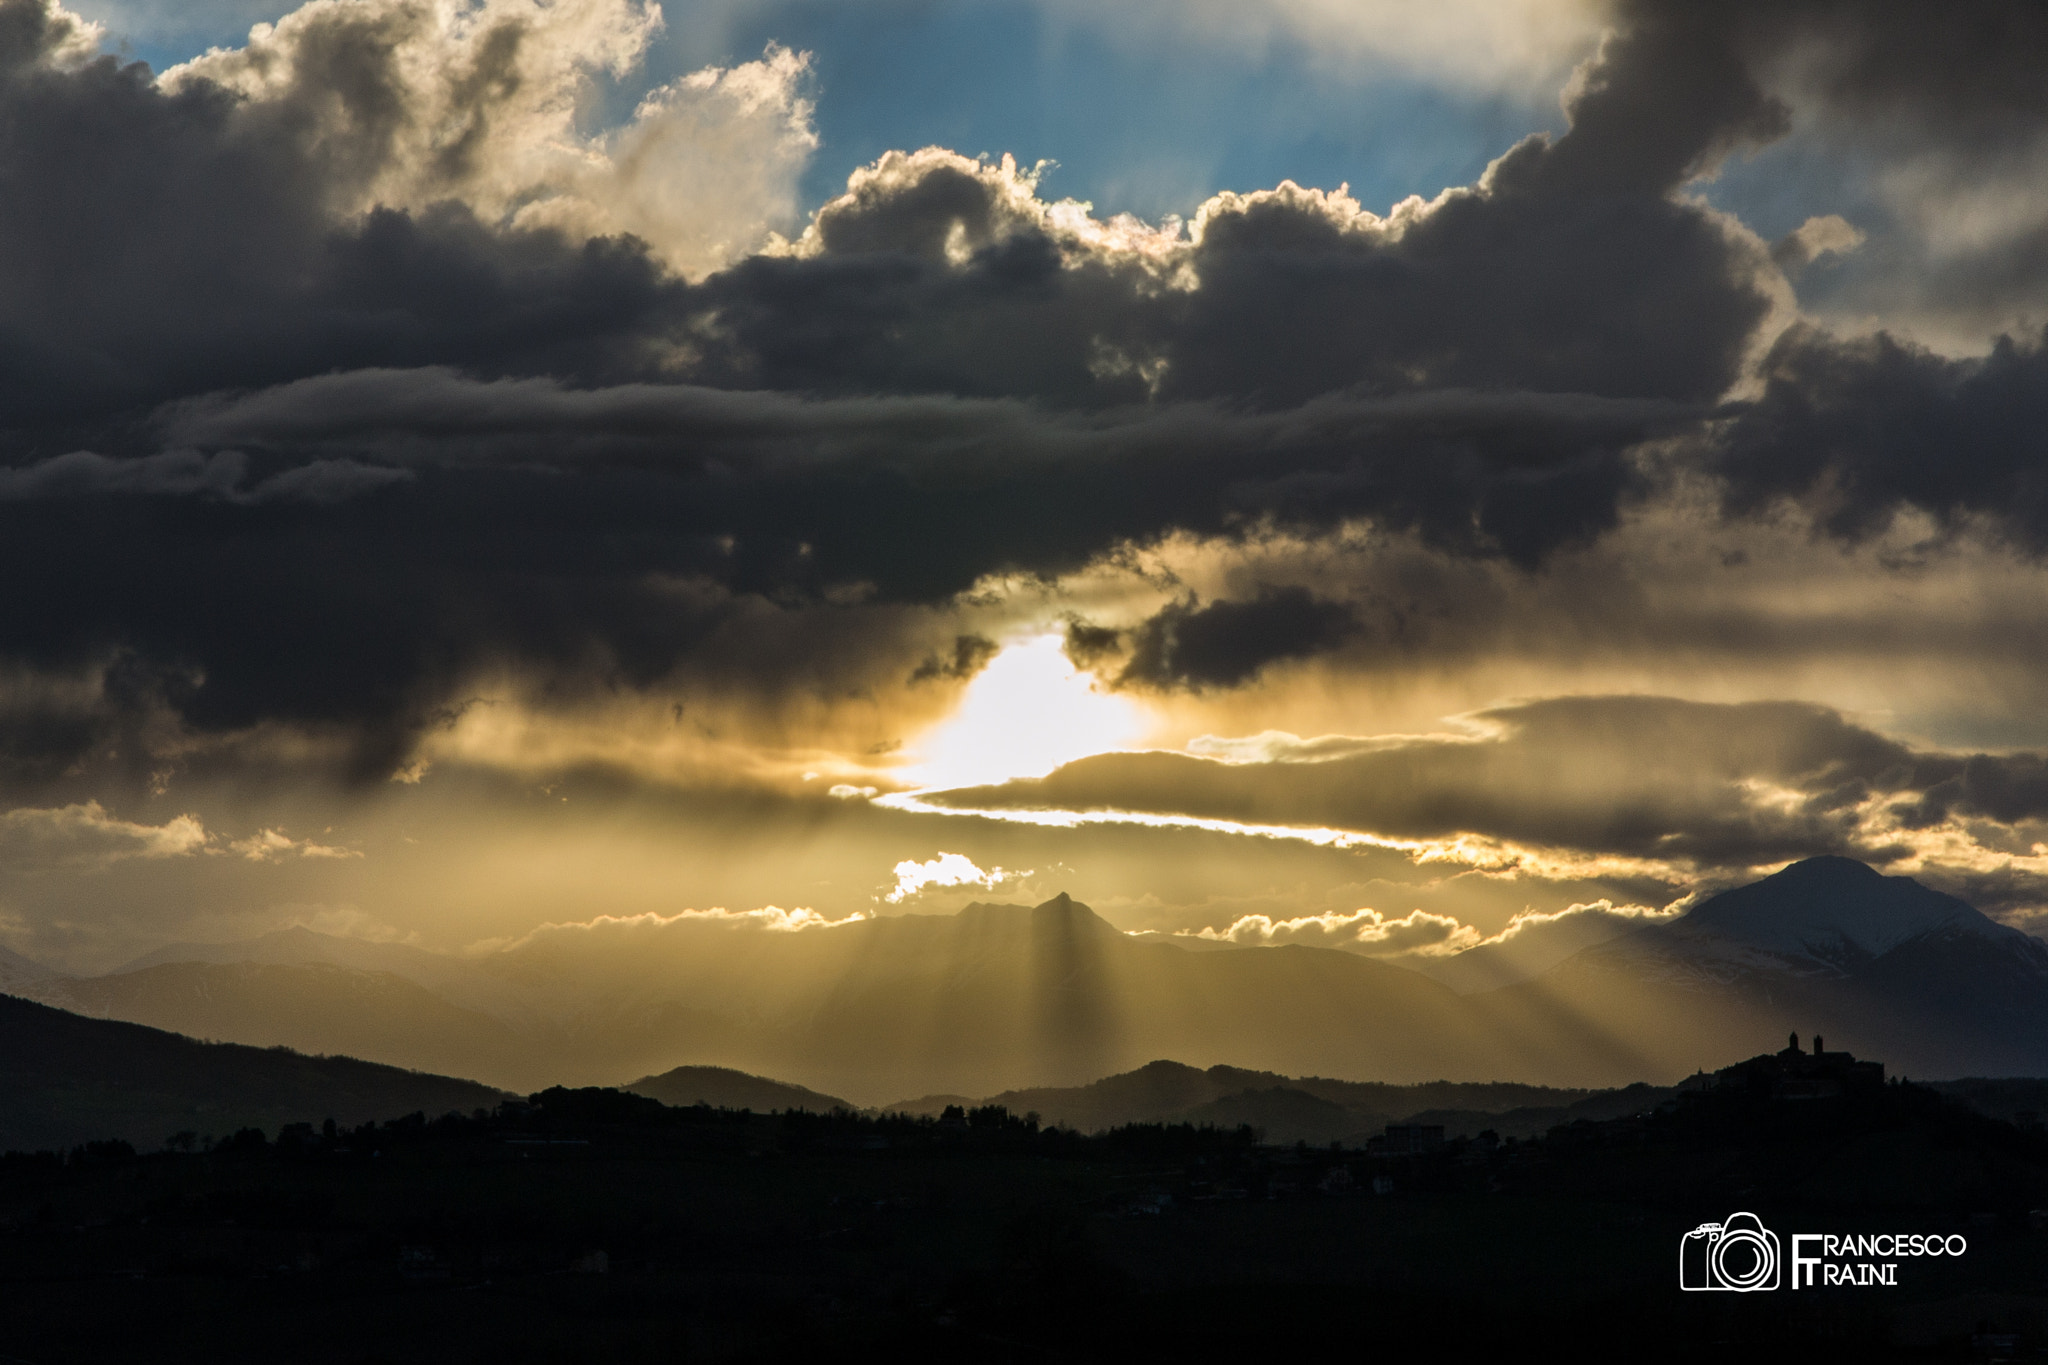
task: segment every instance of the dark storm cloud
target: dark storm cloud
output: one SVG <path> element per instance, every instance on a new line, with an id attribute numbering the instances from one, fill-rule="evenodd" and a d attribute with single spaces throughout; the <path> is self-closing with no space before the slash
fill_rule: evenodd
<path id="1" fill-rule="evenodd" d="M 1719 705 L 1651 697 L 1573 697 L 1503 706 L 1470 718 L 1494 733 L 1473 739 L 1436 737 L 1239 743 L 1247 762 L 1173 753 L 1107 754 L 1072 762 L 1044 778 L 951 792 L 928 799 L 958 808 L 1118 811 L 1351 830 L 1392 838 L 1441 839 L 1469 833 L 1529 847 L 1740 869 L 1832 851 L 1876 862 L 1895 861 L 1911 851 L 1901 834 L 1957 815 L 2011 823 L 2048 817 L 2048 784 L 2041 755 L 1964 755 L 1916 750 L 1851 723 L 1829 708 L 1785 701 Z"/>
<path id="2" fill-rule="evenodd" d="M 813 255 L 753 258 L 693 289 L 663 276 L 631 240 L 578 242 L 484 225 L 457 203 L 338 222 L 327 206 L 375 179 L 405 121 L 380 10 L 340 11 L 308 36 L 291 87 L 272 100 L 241 99 L 197 78 L 167 94 L 139 64 L 53 65 L 47 52 L 67 35 L 36 0 L 4 0 L 0 10 L 0 211 L 0 352 L 11 376 L 3 422 L 85 419 L 178 394 L 373 364 L 449 363 L 493 373 L 551 373 L 593 382 L 653 376 L 687 344 L 700 380 L 753 387 L 1007 394 L 1086 404 L 1146 397 L 1143 364 L 1164 364 L 1160 397 L 1235 397 L 1282 405 L 1335 389 L 1494 386 L 1701 400 L 1724 389 L 1764 305 L 1745 246 L 1667 191 L 1730 144 L 1773 132 L 1772 114 L 1734 71 L 1698 75 L 1652 120 L 1638 107 L 1669 60 L 1666 39 L 1618 42 L 1573 105 L 1572 133 L 1526 141 L 1499 166 L 1485 192 L 1464 192 L 1395 228 L 1368 230 L 1305 195 L 1255 194 L 1217 206 L 1188 262 L 1200 288 L 1167 287 L 1131 253 L 1079 251 L 1003 197 L 1000 180 L 939 157 L 908 161 L 820 213 Z"/>
<path id="3" fill-rule="evenodd" d="M 414 477 L 409 470 L 362 464 L 348 459 L 318 459 L 288 468 L 249 488 L 242 487 L 249 461 L 238 451 L 220 451 L 210 455 L 191 450 L 171 450 L 155 456 L 116 460 L 88 451 L 75 451 L 30 465 L 0 471 L 0 501 L 91 497 L 110 494 L 175 496 L 201 493 L 235 502 L 256 503 L 277 499 L 329 503 Z"/>
<path id="4" fill-rule="evenodd" d="M 999 648 L 995 642 L 981 635 L 957 635 L 949 657 L 942 657 L 935 653 L 927 656 L 910 675 L 908 681 L 913 684 L 939 679 L 961 680 L 973 677 L 995 656 Z"/>
<path id="5" fill-rule="evenodd" d="M 1220 198 L 1203 211 L 1194 247 L 1174 262 L 1198 287 L 1161 279 L 1144 253 L 1085 248 L 1016 201 L 1009 182 L 954 158 L 926 154 L 888 159 L 817 216 L 814 254 L 755 258 L 705 283 L 698 297 L 715 319 L 700 373 L 727 382 L 829 390 L 904 389 L 1035 396 L 1067 403 L 1223 397 L 1277 407 L 1341 389 L 1393 392 L 1445 387 L 1514 388 L 1705 402 L 1728 388 L 1769 302 L 1760 282 L 1768 253 L 1671 192 L 1736 148 L 1779 135 L 1785 112 L 1762 93 L 1731 53 L 1715 64 L 1695 59 L 1697 24 L 1655 19 L 1610 43 L 1569 104 L 1570 132 L 1525 138 L 1477 186 L 1381 219 L 1360 216 L 1349 202 L 1291 189 Z"/>
<path id="6" fill-rule="evenodd" d="M 2038 134 L 2048 122 L 2048 91 L 2039 76 L 2048 57 L 2048 12 L 2031 0 L 1981 0 L 1966 6 L 1933 6 L 1905 0 L 1725 0 L 1710 6 L 1688 6 L 1698 36 L 1717 61 L 1731 53 L 1752 70 L 1775 71 L 1795 81 L 1798 96 L 1832 117 L 1858 124 L 1863 134 L 1937 144 L 1953 152 L 1995 160 L 2010 154 L 2016 142 Z M 1623 7 L 1622 24 L 1652 20 L 1680 8 L 1666 0 L 1640 0 Z"/>
<path id="7" fill-rule="evenodd" d="M 1273 662 L 1309 657 L 1338 647 L 1359 633 L 1359 623 L 1349 605 L 1318 599 L 1305 588 L 1263 586 L 1249 601 L 1221 600 L 1200 607 L 1192 599 L 1171 605 L 1132 630 L 1131 658 L 1118 676 L 1119 684 L 1172 688 L 1229 687 L 1239 685 Z"/>
<path id="8" fill-rule="evenodd" d="M 459 164 L 442 203 L 339 213 L 389 162 L 408 120 L 377 8 L 340 6 L 308 31 L 287 89 L 260 100 L 194 78 L 166 91 L 140 66 L 54 57 L 66 31 L 36 0 L 0 1 L 0 573 L 36 588 L 0 602 L 0 662 L 60 676 L 126 677 L 101 703 L 155 707 L 207 733 L 276 721 L 356 732 L 359 773 L 385 771 L 481 670 L 526 671 L 561 693 L 660 686 L 688 665 L 758 679 L 826 673 L 804 648 L 858 651 L 853 602 L 944 603 L 991 572 L 1067 573 L 1125 544 L 1270 526 L 1316 534 L 1356 518 L 1535 571 L 1556 549 L 1602 535 L 1649 485 L 1635 450 L 1715 412 L 1769 314 L 1774 269 L 1763 243 L 1674 192 L 1736 149 L 1775 138 L 1787 123 L 1724 22 L 1686 7 L 1637 11 L 1573 88 L 1568 133 L 1520 142 L 1475 186 L 1376 220 L 1340 198 L 1287 189 L 1216 200 L 1191 243 L 1139 239 L 1056 215 L 1016 175 L 937 152 L 887 158 L 823 211 L 799 250 L 749 258 L 693 284 L 666 272 L 637 240 L 517 230 L 463 205 Z M 1347 638 L 1348 607 L 1279 589 L 1157 617 L 1133 639 L 1132 682 L 1222 687 Z M 749 636 L 757 623 L 805 612 L 823 622 L 794 645 Z M 897 680 L 939 641 L 887 639 Z M 1734 444 L 1723 464 L 1742 482 L 1751 463 Z M 974 662 L 932 654 L 938 677 Z M 479 68 L 474 99 L 502 88 Z"/>
<path id="9" fill-rule="evenodd" d="M 165 432 L 182 445 L 230 444 L 273 461 L 372 459 L 417 472 L 421 483 L 531 485 L 540 525 L 597 488 L 630 486 L 646 506 L 626 521 L 689 551 L 647 564 L 706 573 L 749 591 L 866 582 L 888 600 L 944 601 L 992 570 L 1052 574 L 1076 570 L 1122 542 L 1144 542 L 1176 528 L 1213 536 L 1264 523 L 1323 530 L 1367 514 L 1461 553 L 1499 553 L 1533 562 L 1545 549 L 1605 530 L 1637 476 L 1626 452 L 1647 439 L 1691 429 L 1701 410 L 1672 404 L 1569 395 L 1441 393 L 1383 398 L 1331 395 L 1282 412 L 1235 411 L 1209 404 L 1164 404 L 1094 413 L 1060 412 L 1016 401 L 925 396 L 826 399 L 659 384 L 579 391 L 545 379 L 480 382 L 443 370 L 366 372 L 304 380 L 276 390 L 183 405 L 166 412 Z M 1573 492 L 1590 489 L 1597 511 L 1568 515 Z"/>
<path id="10" fill-rule="evenodd" d="M 0 243 L 11 263 L 0 318 L 10 368 L 39 382 L 10 387 L 17 422 L 369 364 L 449 363 L 493 373 L 550 373 L 597 383 L 685 370 L 712 384 L 785 389 L 1000 394 L 1092 405 L 1155 396 L 1293 404 L 1329 390 L 1480 386 L 1703 401 L 1725 389 L 1764 307 L 1752 247 L 1668 192 L 1731 145 L 1772 134 L 1775 115 L 1735 69 L 1666 82 L 1670 36 L 1617 41 L 1572 105 L 1573 131 L 1517 146 L 1484 186 L 1386 224 L 1366 221 L 1309 194 L 1264 193 L 1219 201 L 1167 281 L 1143 254 L 1078 243 L 1014 199 L 1014 183 L 948 157 L 899 158 L 820 213 L 809 253 L 752 258 L 692 289 L 659 274 L 632 240 L 578 242 L 484 225 L 456 203 L 339 222 L 326 206 L 374 181 L 406 121 L 380 10 L 340 8 L 306 35 L 290 87 L 270 100 L 241 99 L 195 77 L 166 94 L 142 67 L 102 59 L 71 69 L 41 59 L 61 34 L 35 0 L 5 0 L 1 42 Z M 1650 85 L 1666 90 L 1658 119 L 1642 117 Z"/>
<path id="11" fill-rule="evenodd" d="M 2022 753 L 2007 755 L 1976 755 L 1928 765 L 1927 782 L 1914 801 L 1894 807 L 1893 813 L 1908 827 L 1929 827 L 1953 816 L 1982 817 L 2009 825 L 2048 817 L 2048 756 Z"/>
<path id="12" fill-rule="evenodd" d="M 1959 6 L 1927 5 L 1911 0 L 1736 0 L 1699 8 L 1703 50 L 1734 54 L 1796 106 L 1795 121 L 1809 148 L 1824 148 L 1847 175 L 1826 207 L 1847 215 L 1871 237 L 1847 269 L 1816 282 L 1814 295 L 1846 317 L 1917 314 L 1960 345 L 1972 346 L 2015 319 L 2038 320 L 2048 299 L 2048 206 L 2039 190 L 2048 149 L 2048 89 L 2039 76 L 2048 59 L 2048 11 L 2032 0 L 1991 0 Z M 1669 6 L 1643 3 L 1622 10 L 1622 23 Z"/>
<path id="13" fill-rule="evenodd" d="M 1719 430 L 1709 445 L 1733 510 L 1748 514 L 1780 498 L 1802 499 L 1833 534 L 1854 538 L 1881 531 L 1901 509 L 1917 508 L 1947 523 L 1987 519 L 2035 551 L 2048 547 L 2048 354 L 2038 340 L 2022 344 L 2004 338 L 1986 358 L 1948 359 L 1883 335 L 1848 341 L 1811 328 L 1798 328 L 1782 337 L 1765 365 L 1766 387 L 1760 399 Z"/>
<path id="14" fill-rule="evenodd" d="M 109 422 L 180 393 L 274 383 L 305 374 L 372 364 L 456 363 L 484 371 L 620 377 L 654 372 L 650 344 L 662 334 L 665 304 L 677 291 L 635 244 L 489 229 L 455 202 L 415 215 L 384 211 L 344 223 L 327 206 L 390 153 L 392 84 L 374 13 L 339 10 L 306 63 L 303 86 L 272 102 L 241 100 L 202 80 L 165 92 L 145 67 L 103 57 L 77 65 L 48 60 L 69 30 L 36 0 L 0 0 L 0 354 L 0 430 L 16 427 L 15 448 L 36 449 L 66 431 L 102 431 Z"/>
<path id="15" fill-rule="evenodd" d="M 1181 525 L 1225 535 L 1250 518 L 1326 527 L 1350 508 L 1370 506 L 1470 546 L 1470 522 L 1428 519 L 1487 491 L 1486 432 L 1614 454 L 1674 419 L 1651 405 L 1531 397 L 1474 402 L 1328 400 L 1293 413 L 1237 416 L 1178 406 L 1102 418 L 1053 419 L 1017 403 L 925 398 L 826 402 L 670 386 L 576 392 L 542 380 L 481 383 L 437 371 L 344 375 L 173 414 L 180 437 L 232 432 L 250 467 L 248 496 L 199 480 L 203 465 L 69 458 L 19 475 L 40 496 L 0 498 L 0 572 L 43 589 L 0 600 L 0 632 L 14 661 L 74 671 L 116 654 L 154 663 L 163 679 L 146 694 L 200 730 L 228 731 L 269 720 L 361 728 L 363 776 L 393 761 L 479 667 L 523 667 L 568 696 L 597 687 L 649 687 L 710 665 L 697 657 L 712 632 L 757 619 L 736 597 L 768 595 L 820 619 L 805 634 L 815 649 L 847 649 L 855 609 L 826 606 L 832 585 L 866 583 L 886 601 L 941 601 L 996 566 L 1046 573 L 1076 568 L 1122 541 Z M 759 640 L 713 669 L 772 689 L 793 658 Z M 89 468 L 102 491 L 87 497 L 57 475 Z M 1417 450 L 1462 448 L 1467 458 L 1417 461 Z M 898 642 L 884 631 L 871 641 L 879 659 Z"/>
<path id="16" fill-rule="evenodd" d="M 1710 6 L 1631 3 L 1619 15 L 1622 26 L 1657 31 L 1682 10 L 1689 43 L 1663 70 L 1703 69 L 1723 89 L 1729 62 L 1782 86 L 1806 123 L 1832 142 L 1897 165 L 1917 157 L 1928 225 L 1969 212 L 2013 221 L 1964 228 L 1963 241 L 1914 261 L 1900 241 L 1875 240 L 1869 249 L 1893 274 L 1914 273 L 1918 279 L 1889 281 L 1948 308 L 1976 304 L 2025 311 L 2048 287 L 2048 200 L 2037 189 L 2039 159 L 2048 148 L 2048 10 L 2030 0 L 1994 0 L 1962 7 L 1931 6 L 1904 0 L 1735 0 Z M 2035 552 L 2047 545 L 2048 371 L 2040 333 L 1999 340 L 1988 356 L 1955 360 L 1884 334 L 1849 339 L 1803 325 L 1781 335 L 1764 364 L 1761 399 L 1712 433 L 1705 465 L 1725 483 L 1728 507 L 1741 516 L 1795 498 L 1833 534 L 1856 539 L 1880 531 L 1902 510 L 1919 510 L 1952 528 L 1982 519 Z M 2009 179 L 2010 196 L 1991 208 L 1941 202 L 1999 184 Z M 1854 228 L 1837 220 L 1813 220 L 1803 234 L 1853 243 Z M 1779 244 L 1781 257 L 1801 265 L 1813 246 L 1796 235 Z"/>
<path id="17" fill-rule="evenodd" d="M 1508 387 L 1703 400 L 1727 389 L 1766 315 L 1765 263 L 1753 244 L 1674 192 L 1736 152 L 1776 140 L 1794 128 L 1792 107 L 1763 84 L 1776 79 L 1810 116 L 1896 151 L 1901 137 L 1950 157 L 2008 157 L 2048 129 L 2040 71 L 2048 56 L 2048 22 L 2035 4 L 1993 3 L 1963 12 L 1909 3 L 1634 3 L 1569 94 L 1567 135 L 1529 137 L 1506 154 L 1478 186 L 1372 228 L 1314 195 L 1281 192 L 1223 197 L 1208 207 L 1184 264 L 1199 288 L 1159 288 L 1139 256 L 1077 249 L 1005 199 L 999 182 L 945 159 L 900 158 L 819 215 L 814 254 L 752 260 L 708 282 L 700 296 L 717 321 L 700 373 L 719 381 L 826 390 L 910 389 L 1035 396 L 1071 404 L 1140 397 L 1233 399 L 1277 407 L 1342 388 Z M 2019 250 L 1971 267 L 2048 275 L 2048 252 Z"/>

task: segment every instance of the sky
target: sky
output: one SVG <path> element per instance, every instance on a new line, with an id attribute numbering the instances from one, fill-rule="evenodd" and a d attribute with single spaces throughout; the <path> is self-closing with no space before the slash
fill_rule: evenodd
<path id="1" fill-rule="evenodd" d="M 1576 944 L 1821 852 L 1916 876 L 2023 928 L 2048 917 L 2048 351 L 2048 16 L 2016 0 L 1953 11 L 1895 0 L 1751 3 L 1039 0 L 322 0 L 288 11 L 262 0 L 0 0 L 0 698 L 0 945 L 68 970 L 101 970 L 170 942 L 240 939 L 287 926 L 478 954 L 554 925 L 772 908 L 835 920 L 1074 894 L 1125 931 L 1331 946 L 1407 964 L 1510 938 Z"/>

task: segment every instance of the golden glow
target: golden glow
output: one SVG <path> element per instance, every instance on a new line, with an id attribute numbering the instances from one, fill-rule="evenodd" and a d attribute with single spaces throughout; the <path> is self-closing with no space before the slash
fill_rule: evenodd
<path id="1" fill-rule="evenodd" d="M 1089 676 L 1075 670 L 1062 651 L 1062 636 L 1051 634 L 1008 645 L 969 684 L 955 713 L 911 746 L 919 761 L 900 775 L 928 789 L 973 786 L 1014 778 L 1042 776 L 1065 762 L 1130 745 L 1144 732 L 1145 722 L 1137 706 L 1127 699 L 1095 690 Z"/>

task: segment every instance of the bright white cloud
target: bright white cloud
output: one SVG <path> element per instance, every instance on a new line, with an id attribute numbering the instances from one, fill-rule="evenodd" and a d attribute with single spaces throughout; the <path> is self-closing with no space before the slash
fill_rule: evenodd
<path id="1" fill-rule="evenodd" d="M 56 0 L 51 0 L 48 12 L 55 40 L 44 54 L 43 60 L 46 65 L 59 70 L 72 69 L 96 57 L 106 34 L 105 25 L 71 10 Z"/>
<path id="2" fill-rule="evenodd" d="M 583 237 L 628 232 L 651 243 L 675 270 L 700 276 L 765 244 L 776 228 L 789 226 L 797 215 L 797 180 L 818 140 L 812 126 L 812 104 L 800 94 L 809 71 L 809 55 L 771 47 L 762 59 L 728 68 L 708 68 L 656 89 L 642 100 L 631 123 L 591 142 L 555 192 L 525 205 L 512 218 L 520 226 L 552 226 Z"/>
<path id="3" fill-rule="evenodd" d="M 1488 950 L 1470 961 L 1484 960 L 1506 980 L 1531 975 L 1585 947 L 1642 925 L 1666 922 L 1685 908 L 1685 902 L 1661 909 L 1638 905 L 1617 905 L 1606 899 L 1552 911 L 1522 910 L 1498 932 L 1488 937 L 1453 916 L 1418 909 L 1394 919 L 1370 908 L 1283 919 L 1263 914 L 1244 915 L 1225 927 L 1200 929 L 1193 937 L 1252 946 L 1291 944 L 1335 948 L 1377 957 L 1411 956 L 1443 962 L 1480 948 Z"/>
<path id="4" fill-rule="evenodd" d="M 0 867 L 22 870 L 56 868 L 91 869 L 134 858 L 153 859 L 227 853 L 253 862 L 275 862 L 290 858 L 340 859 L 362 857 L 360 852 L 307 839 L 295 839 L 275 828 L 265 828 L 246 838 L 230 841 L 207 831 L 198 815 L 184 814 L 157 825 L 119 819 L 94 800 L 55 808 L 22 808 L 0 813 Z"/>
<path id="5" fill-rule="evenodd" d="M 473 955 L 518 949 L 551 936 L 616 933 L 656 933 L 694 927 L 740 931 L 787 933 L 835 928 L 863 921 L 868 917 L 859 911 L 835 921 L 808 907 L 789 909 L 768 905 L 753 910 L 734 911 L 721 907 L 684 910 L 672 915 L 649 912 L 628 916 L 600 915 L 586 921 L 548 922 L 519 937 L 487 939 L 469 945 L 466 951 Z"/>
<path id="6" fill-rule="evenodd" d="M 310 839 L 294 840 L 277 829 L 265 828 L 254 835 L 228 844 L 229 851 L 251 861 L 272 862 L 291 857 L 334 859 L 362 857 L 359 851 L 321 844 Z"/>
<path id="7" fill-rule="evenodd" d="M 1825 256 L 1844 256 L 1856 250 L 1868 239 L 1866 234 L 1838 214 L 1811 216 L 1774 247 L 1774 256 L 1787 270 L 1797 270 Z"/>
<path id="8" fill-rule="evenodd" d="M 0 814 L 0 867 L 21 870 L 52 868 L 89 869 L 131 858 L 163 858 L 184 856 L 204 851 L 210 838 L 198 816 L 184 814 L 157 826 L 122 820 L 109 813 L 96 800 L 54 808 L 20 808 Z"/>
<path id="9" fill-rule="evenodd" d="M 1479 932 L 1452 916 L 1417 909 L 1402 917 L 1390 918 L 1369 907 L 1349 913 L 1333 912 L 1278 921 L 1264 914 L 1244 915 L 1223 929 L 1203 928 L 1195 937 L 1254 946 L 1294 944 L 1348 949 L 1374 956 L 1397 956 L 1407 954 L 1445 956 L 1464 951 L 1480 942 Z"/>
<path id="10" fill-rule="evenodd" d="M 1606 937 L 1644 924 L 1665 922 L 1677 916 L 1686 906 L 1685 901 L 1662 909 L 1640 905 L 1617 905 L 1605 898 L 1593 902 L 1577 903 L 1556 911 L 1522 910 L 1497 934 L 1482 941 L 1486 946 L 1536 938 L 1548 930 L 1570 924 L 1588 926 L 1586 932 Z M 1589 927 L 1599 921 L 1601 928 Z"/>
<path id="11" fill-rule="evenodd" d="M 942 851 L 936 857 L 924 862 L 909 860 L 898 863 L 893 870 L 896 878 L 895 888 L 883 898 L 894 905 L 929 889 L 970 886 L 992 889 L 1007 880 L 1019 880 L 1033 875 L 1030 870 L 1012 872 L 999 867 L 985 872 L 964 855 Z"/>
<path id="12" fill-rule="evenodd" d="M 638 65 L 663 22 L 659 5 L 636 0 L 314 0 L 273 24 L 256 24 L 242 49 L 216 49 L 163 73 L 159 83 L 170 90 L 209 80 L 242 96 L 248 116 L 292 120 L 328 166 L 334 212 L 354 215 L 380 205 L 411 209 L 458 199 L 490 222 L 557 228 L 582 237 L 630 233 L 644 239 L 674 270 L 697 276 L 762 245 L 774 229 L 793 226 L 798 176 L 817 141 L 804 91 L 809 57 L 773 47 L 758 61 L 699 71 L 651 91 L 625 126 L 591 135 L 577 125 L 599 76 L 622 77 Z"/>

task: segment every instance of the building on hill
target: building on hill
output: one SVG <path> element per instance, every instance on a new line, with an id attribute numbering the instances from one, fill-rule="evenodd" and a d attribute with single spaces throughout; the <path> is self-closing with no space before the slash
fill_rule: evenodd
<path id="1" fill-rule="evenodd" d="M 1787 1048 L 1776 1053 L 1760 1055 L 1717 1071 L 1713 1079 L 1714 1090 L 1737 1090 L 1781 1100 L 1807 1100 L 1829 1098 L 1875 1090 L 1884 1085 L 1884 1065 L 1876 1061 L 1860 1061 L 1847 1051 L 1827 1052 L 1820 1036 L 1815 1034 L 1812 1053 L 1801 1050 L 1796 1032 L 1792 1034 Z"/>

